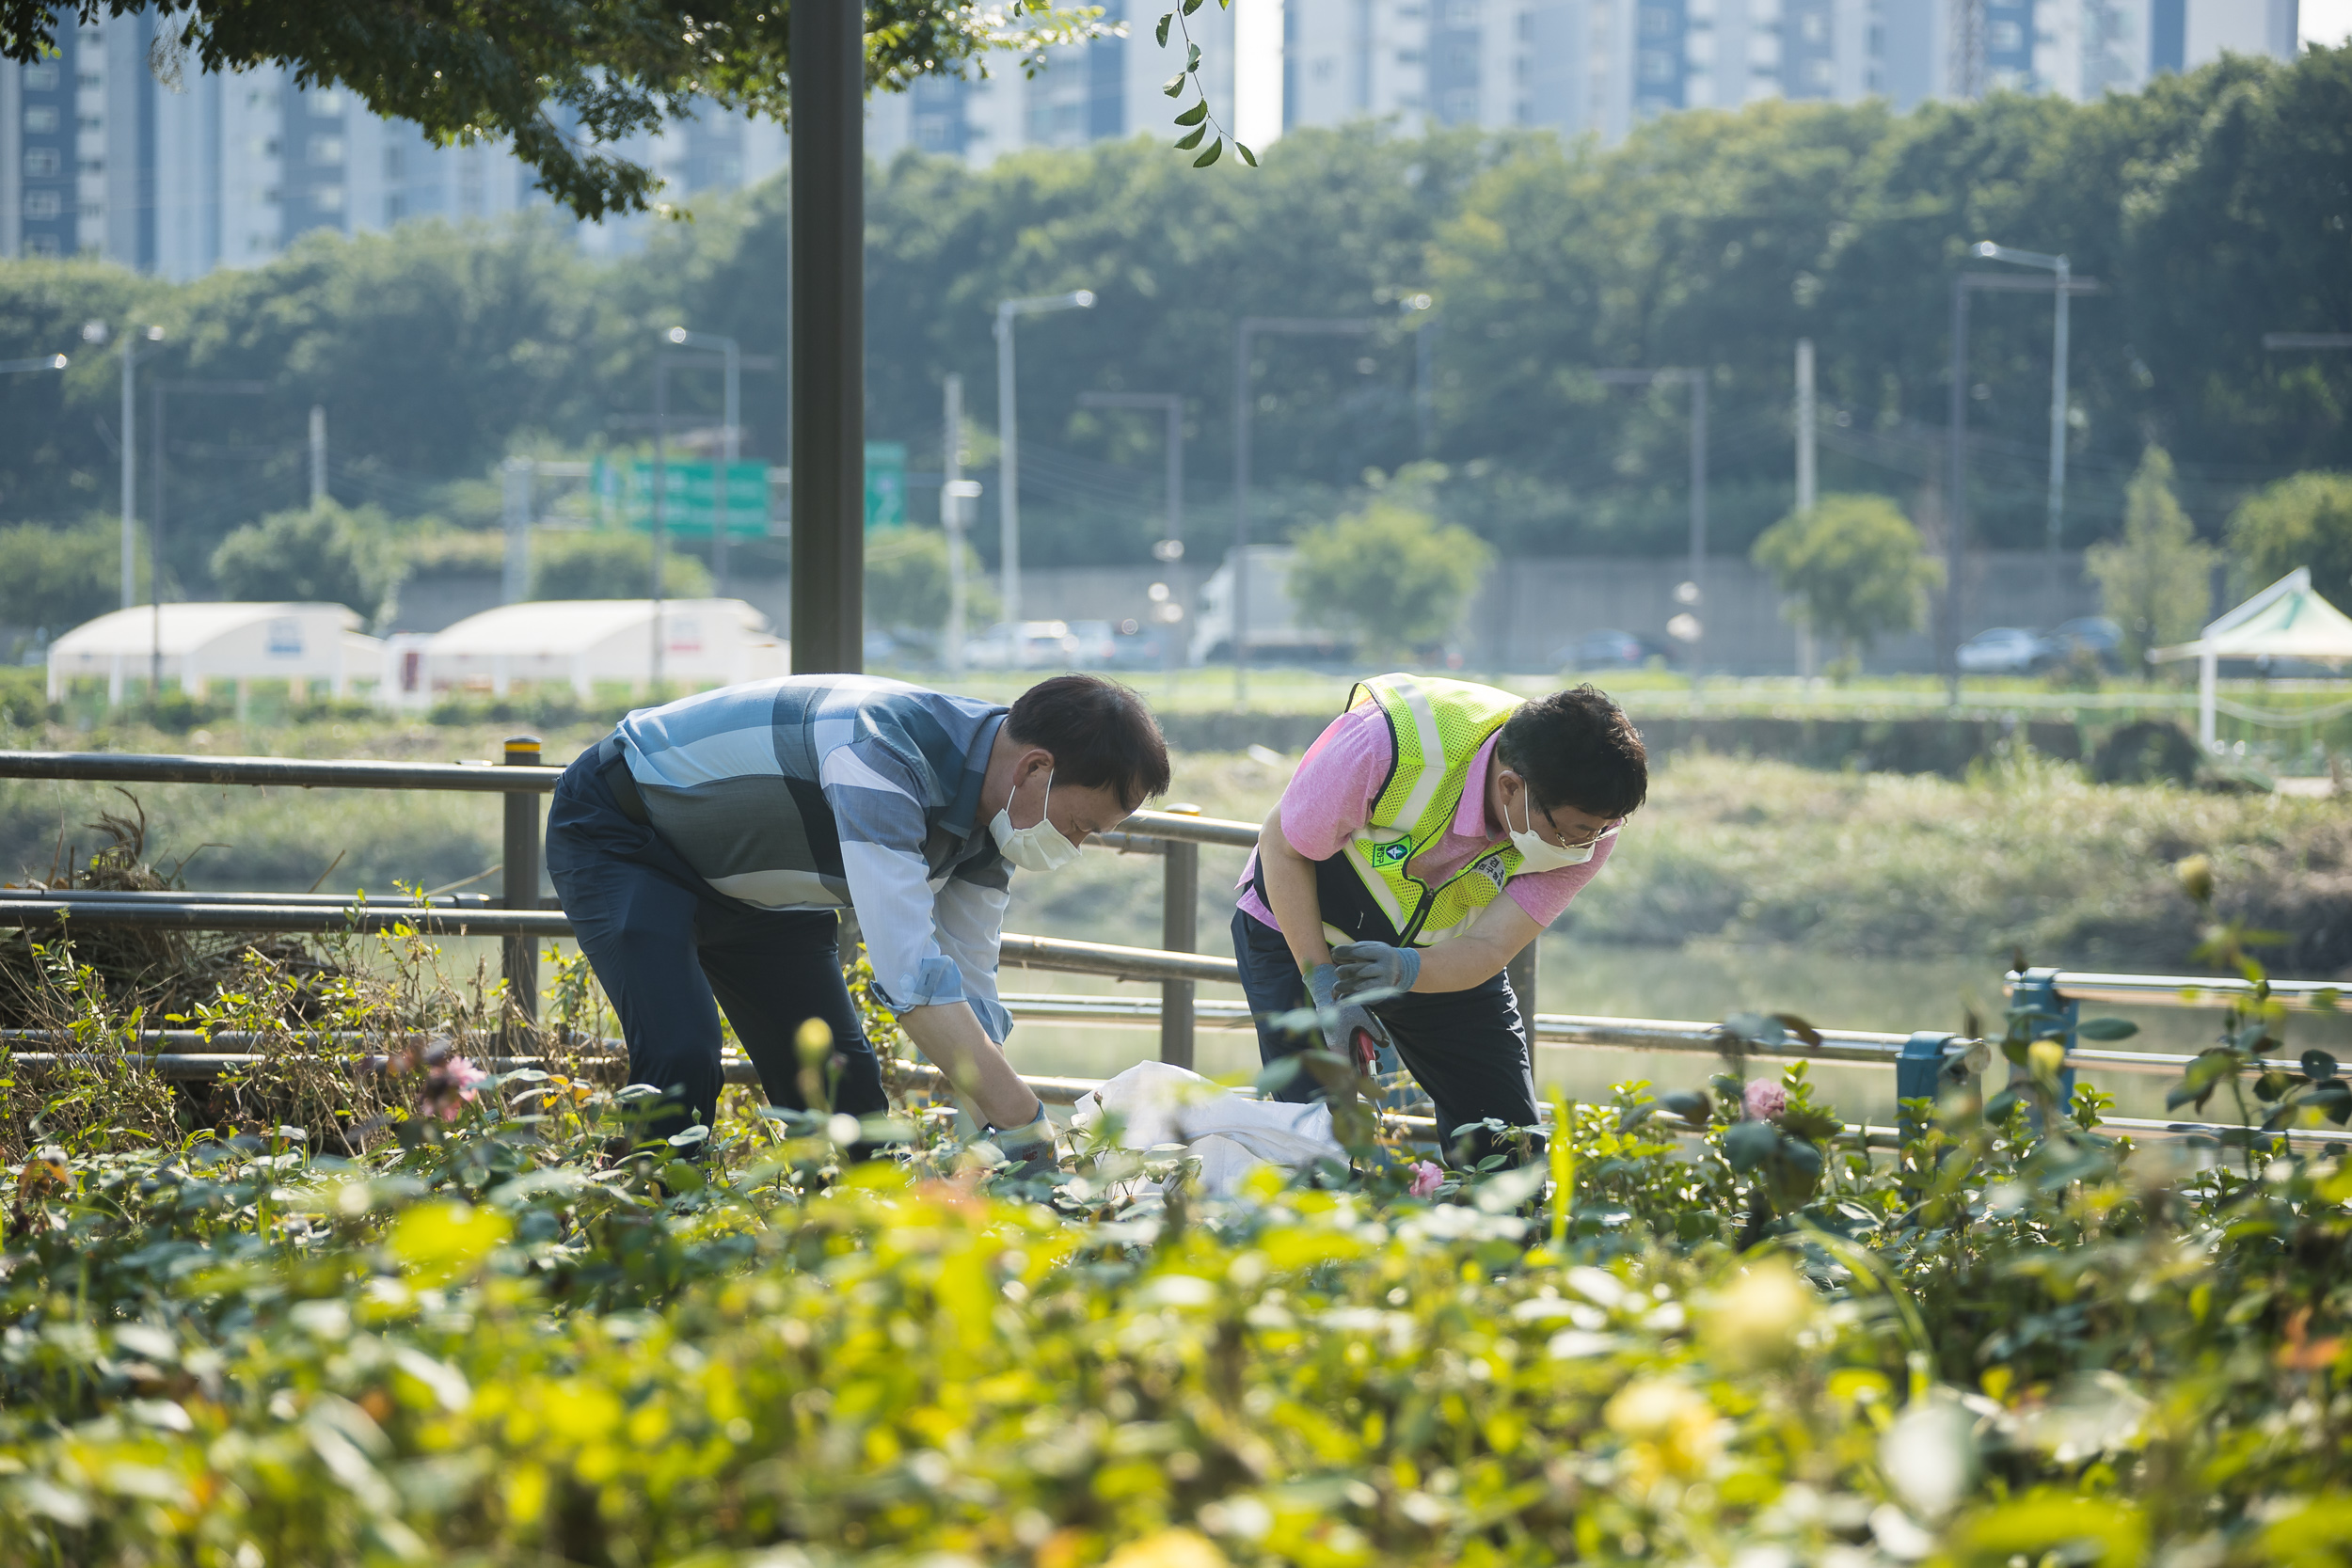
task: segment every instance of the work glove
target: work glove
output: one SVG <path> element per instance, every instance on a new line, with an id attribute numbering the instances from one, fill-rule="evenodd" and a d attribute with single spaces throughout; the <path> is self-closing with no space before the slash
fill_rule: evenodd
<path id="1" fill-rule="evenodd" d="M 1030 1121 L 1007 1129 L 986 1128 L 988 1138 L 1002 1151 L 1013 1167 L 1009 1174 L 1025 1180 L 1055 1172 L 1059 1168 L 1060 1155 L 1056 1131 L 1041 1099 L 1036 1115 Z"/>
<path id="2" fill-rule="evenodd" d="M 1364 1004 L 1343 1000 L 1336 994 L 1340 972 L 1335 964 L 1322 964 L 1311 967 L 1307 977 L 1327 1050 L 1354 1062 L 1366 1074 L 1373 1070 L 1380 1049 L 1393 1044 L 1384 1024 Z"/>
<path id="3" fill-rule="evenodd" d="M 1422 954 L 1415 948 L 1367 941 L 1341 944 L 1331 949 L 1339 975 L 1334 992 L 1341 1000 L 1372 992 L 1404 992 L 1411 990 L 1422 967 Z"/>

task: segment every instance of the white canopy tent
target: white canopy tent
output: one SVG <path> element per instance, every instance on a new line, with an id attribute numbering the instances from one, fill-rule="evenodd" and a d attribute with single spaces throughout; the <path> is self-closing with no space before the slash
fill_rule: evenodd
<path id="1" fill-rule="evenodd" d="M 516 684 L 566 683 L 583 702 L 592 699 L 597 683 L 645 686 L 654 675 L 656 626 L 660 629 L 660 677 L 684 687 L 739 682 L 787 673 L 790 652 L 758 610 L 739 599 L 523 601 L 479 613 L 427 636 L 399 636 L 386 643 L 380 698 L 394 705 L 424 707 L 452 691 L 477 690 L 501 696 Z"/>
<path id="2" fill-rule="evenodd" d="M 2223 658 L 2290 658 L 2340 664 L 2352 658 L 2352 621 L 2312 588 L 2309 567 L 2298 569 L 2207 626 L 2199 641 L 2151 650 L 2148 657 L 2153 663 L 2197 657 L 2200 668 L 2200 741 L 2209 752 L 2217 750 L 2217 664 Z"/>
<path id="3" fill-rule="evenodd" d="M 125 677 L 146 677 L 160 652 L 162 674 L 194 697 L 201 697 L 212 680 L 284 679 L 298 683 L 326 680 L 339 698 L 356 678 L 374 678 L 381 663 L 382 642 L 358 631 L 362 617 L 342 604 L 211 602 L 167 604 L 117 610 L 85 623 L 58 638 L 48 650 L 47 686 L 50 701 L 59 701 L 72 679 L 104 676 L 110 706 L 121 703 Z"/>

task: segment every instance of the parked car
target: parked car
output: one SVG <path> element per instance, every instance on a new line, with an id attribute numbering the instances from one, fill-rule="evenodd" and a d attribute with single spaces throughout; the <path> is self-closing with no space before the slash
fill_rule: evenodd
<path id="1" fill-rule="evenodd" d="M 1068 623 L 1069 636 L 1076 645 L 1072 660 L 1080 669 L 1096 669 L 1108 667 L 1115 658 L 1117 635 L 1114 624 L 1106 620 L 1084 620 Z"/>
<path id="2" fill-rule="evenodd" d="M 1152 671 L 1166 668 L 1171 640 L 1175 641 L 1174 654 L 1180 663 L 1184 656 L 1179 628 L 1128 618 L 1119 623 L 1108 667 L 1120 671 Z"/>
<path id="3" fill-rule="evenodd" d="M 2087 652 L 2105 665 L 2115 667 L 2120 664 L 2122 636 L 2120 625 L 2104 615 L 2074 618 L 2062 623 L 2048 635 L 2057 657 L 2062 659 L 2078 651 Z"/>
<path id="4" fill-rule="evenodd" d="M 1623 630 L 1604 629 L 1585 633 L 1575 641 L 1553 651 L 1549 658 L 1556 667 L 1576 671 L 1597 670 L 1628 670 L 1646 668 L 1652 659 L 1671 658 L 1671 651 L 1660 642 Z"/>
<path id="5" fill-rule="evenodd" d="M 1076 666 L 1081 644 L 1068 623 L 1060 621 L 1028 621 L 1021 624 L 1017 654 L 1011 627 L 1002 622 L 965 641 L 964 663 L 968 669 L 1005 669 L 1013 668 L 1064 670 Z"/>
<path id="6" fill-rule="evenodd" d="M 1972 673 L 2026 673 L 2040 668 L 2063 650 L 2040 632 L 2016 627 L 1992 627 L 1963 641 L 1957 652 L 1960 670 Z"/>

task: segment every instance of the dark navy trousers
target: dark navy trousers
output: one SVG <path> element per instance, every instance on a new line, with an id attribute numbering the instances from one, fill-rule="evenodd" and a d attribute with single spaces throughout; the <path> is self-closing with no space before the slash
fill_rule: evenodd
<path id="1" fill-rule="evenodd" d="M 1504 973 L 1477 986 L 1457 992 L 1408 992 L 1372 1008 L 1390 1030 L 1401 1060 L 1435 1104 L 1439 1131 L 1450 1160 L 1470 1164 L 1503 1147 L 1487 1132 L 1479 1132 L 1457 1153 L 1454 1131 L 1491 1117 L 1512 1128 L 1538 1125 L 1534 1082 L 1518 1005 Z M 1302 974 L 1281 933 L 1237 908 L 1232 934 L 1243 989 L 1256 1022 L 1263 1063 L 1270 1065 L 1306 1050 L 1324 1048 L 1321 1035 L 1279 1031 L 1268 1022 L 1270 1015 L 1311 1006 Z M 1281 1100 L 1305 1102 L 1323 1092 L 1311 1074 L 1299 1073 L 1277 1093 Z"/>
<path id="2" fill-rule="evenodd" d="M 619 1016 L 629 1054 L 629 1080 L 663 1090 L 678 1107 L 655 1118 L 648 1132 L 662 1136 L 694 1124 L 712 1126 L 723 1083 L 721 1009 L 759 1074 L 770 1103 L 804 1110 L 795 1037 L 805 1020 L 821 1017 L 834 1036 L 833 1109 L 863 1117 L 885 1113 L 888 1100 L 840 967 L 838 916 L 831 911 L 757 911 L 711 888 L 653 830 L 623 814 L 591 751 L 569 766 L 552 796 L 546 839 L 548 868 L 577 941 Z"/>

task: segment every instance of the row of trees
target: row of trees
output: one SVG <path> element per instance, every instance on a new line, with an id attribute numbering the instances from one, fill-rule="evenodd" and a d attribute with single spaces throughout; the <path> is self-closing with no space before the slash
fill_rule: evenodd
<path id="1" fill-rule="evenodd" d="M 1770 104 L 1663 118 L 1612 150 L 1534 135 L 1297 133 L 1266 152 L 1263 167 L 1197 170 L 1149 142 L 1007 158 L 984 172 L 912 155 L 875 176 L 868 192 L 869 433 L 911 443 L 917 470 L 937 466 L 941 378 L 962 373 L 976 421 L 968 456 L 987 479 L 995 300 L 1083 286 L 1099 305 L 1022 325 L 1026 552 L 1037 562 L 1137 561 L 1160 531 L 1157 418 L 1080 406 L 1085 390 L 1169 390 L 1184 397 L 1196 544 L 1231 472 L 1235 322 L 1251 314 L 1367 319 L 1367 336 L 1264 339 L 1250 372 L 1261 526 L 1275 536 L 1361 508 L 1363 471 L 1443 461 L 1430 504 L 1505 553 L 1669 551 L 1680 541 L 1688 413 L 1680 391 L 1605 388 L 1593 367 L 1706 366 L 1714 416 L 1710 475 L 1716 547 L 1741 551 L 1790 507 L 1790 353 L 1799 336 L 1820 345 L 1826 490 L 1884 494 L 1929 525 L 1947 383 L 1947 295 L 1968 245 L 1982 238 L 2067 253 L 2106 291 L 2076 304 L 2070 544 L 2112 534 L 2144 443 L 2172 451 L 2181 499 L 2206 535 L 2252 487 L 2304 468 L 2352 467 L 2352 356 L 2265 354 L 2263 332 L 2352 324 L 2352 51 L 2312 51 L 2292 68 L 2238 59 L 2090 104 L 2006 95 L 1896 117 L 1881 106 Z M 338 499 L 480 526 L 496 517 L 490 467 L 511 450 L 571 453 L 639 436 L 662 329 L 680 323 L 774 354 L 787 348 L 788 193 L 779 181 L 668 225 L 637 258 L 591 263 L 549 214 L 492 230 L 415 226 L 356 240 L 314 236 L 268 267 L 174 286 L 87 262 L 0 263 L 0 356 L 77 350 L 85 320 L 163 325 L 160 373 L 262 379 L 268 396 L 174 403 L 167 464 L 169 569 L 193 585 L 233 529 L 301 501 L 307 411 L 327 405 Z M 2038 543 L 2048 369 L 2047 300 L 2010 294 L 1981 300 L 1971 352 L 1972 515 L 1990 543 Z M 0 518 L 61 523 L 113 503 L 117 363 L 87 352 L 62 376 L 0 377 Z M 783 377 L 752 372 L 743 386 L 753 451 L 784 457 Z M 715 423 L 717 376 L 673 379 L 683 419 Z"/>

